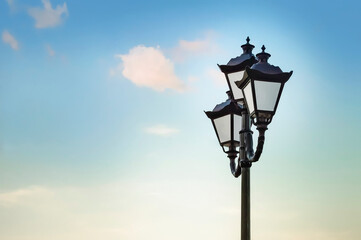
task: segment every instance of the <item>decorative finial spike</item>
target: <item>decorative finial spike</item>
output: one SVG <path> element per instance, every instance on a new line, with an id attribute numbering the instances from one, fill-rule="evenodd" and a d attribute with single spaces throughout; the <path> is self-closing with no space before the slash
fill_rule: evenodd
<path id="1" fill-rule="evenodd" d="M 264 45 L 263 45 L 261 49 L 262 49 L 262 52 L 265 52 L 265 48 L 266 49 Z"/>
<path id="2" fill-rule="evenodd" d="M 249 36 L 248 36 L 246 40 L 247 42 L 248 45 L 250 40 Z"/>

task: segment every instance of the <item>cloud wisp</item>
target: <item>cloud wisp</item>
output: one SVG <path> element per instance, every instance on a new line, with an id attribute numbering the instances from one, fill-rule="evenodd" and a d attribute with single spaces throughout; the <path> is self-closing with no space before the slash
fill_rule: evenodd
<path id="1" fill-rule="evenodd" d="M 179 92 L 185 91 L 186 87 L 184 83 L 175 75 L 173 62 L 170 59 L 166 58 L 160 48 L 148 47 L 141 45 L 131 48 L 128 54 L 122 55 L 116 55 L 116 57 L 121 59 L 122 63 L 115 68 L 110 70 L 110 75 L 113 76 L 120 71 L 123 76 L 138 86 L 143 87 L 148 87 L 154 90 L 161 92 L 167 89 L 172 89 Z"/>
<path id="2" fill-rule="evenodd" d="M 110 240 L 121 239 L 125 240 L 150 238 L 159 239 L 170 238 L 178 229 L 188 229 L 201 222 L 208 226 L 212 223 L 215 213 L 222 219 L 223 215 L 209 210 L 221 208 L 216 198 L 211 197 L 214 192 L 209 183 L 173 178 L 165 181 L 158 178 L 129 180 L 125 179 L 107 183 L 82 186 L 75 185 L 58 187 L 52 186 L 32 186 L 0 192 L 0 213 L 1 228 L 0 239 L 39 239 L 39 233 L 43 239 L 60 240 L 79 240 L 84 239 L 91 240 L 106 239 Z M 175 239 L 184 239 L 191 238 L 187 232 Z M 19 230 L 14 232 L 14 226 Z"/>
<path id="3" fill-rule="evenodd" d="M 173 135 L 179 133 L 179 129 L 173 128 L 163 125 L 159 124 L 159 125 L 152 126 L 145 129 L 146 133 L 153 135 L 161 136 L 165 137 Z"/>
<path id="4" fill-rule="evenodd" d="M 6 0 L 11 10 L 12 9 L 14 8 L 14 0 Z"/>
<path id="5" fill-rule="evenodd" d="M 206 77 L 212 80 L 218 86 L 224 86 L 226 85 L 226 81 L 224 79 L 224 75 L 219 69 L 215 68 L 208 68 L 206 72 Z"/>
<path id="6" fill-rule="evenodd" d="M 208 55 L 213 53 L 217 51 L 217 47 L 213 40 L 213 35 L 215 34 L 208 33 L 205 38 L 191 41 L 185 40 L 179 40 L 178 44 L 176 47 L 171 50 L 172 58 L 174 61 L 178 62 L 182 62 L 189 58 L 197 56 Z"/>
<path id="7" fill-rule="evenodd" d="M 51 5 L 50 0 L 42 0 L 43 6 L 44 4 L 43 8 L 36 7 L 28 9 L 28 14 L 35 19 L 35 27 L 38 28 L 48 28 L 55 27 L 59 25 L 63 22 L 65 17 L 68 16 L 68 11 L 66 3 L 65 2 L 62 6 L 58 4 L 54 10 Z"/>
<path id="8" fill-rule="evenodd" d="M 47 195 L 51 194 L 51 191 L 43 187 L 35 186 L 25 188 L 16 190 L 10 192 L 0 193 L 0 206 L 4 206 L 6 207 L 8 206 L 21 205 L 29 202 L 29 199 L 34 199 L 42 197 L 45 195 Z"/>
<path id="9" fill-rule="evenodd" d="M 51 57 L 55 56 L 55 52 L 49 44 L 45 45 L 46 50 L 49 56 Z"/>
<path id="10" fill-rule="evenodd" d="M 2 34 L 2 39 L 4 43 L 9 44 L 11 48 L 15 50 L 19 50 L 19 45 L 17 41 L 14 36 L 10 34 L 7 30 L 4 30 Z"/>

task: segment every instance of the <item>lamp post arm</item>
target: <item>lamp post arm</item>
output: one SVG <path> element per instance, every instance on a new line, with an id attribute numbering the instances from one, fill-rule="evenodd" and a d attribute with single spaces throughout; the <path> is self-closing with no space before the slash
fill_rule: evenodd
<path id="1" fill-rule="evenodd" d="M 236 167 L 235 158 L 233 158 L 232 160 L 231 158 L 230 165 L 231 172 L 235 178 L 238 178 L 241 174 L 241 170 L 242 170 L 240 162 L 239 161 Z"/>
<path id="2" fill-rule="evenodd" d="M 235 160 L 237 156 L 237 153 L 236 146 L 230 146 L 227 152 L 226 150 L 225 153 L 227 153 L 228 157 L 230 160 L 230 167 L 232 175 L 236 178 L 238 178 L 241 174 L 241 169 L 240 164 L 236 164 L 238 165 L 236 166 Z"/>
<path id="3" fill-rule="evenodd" d="M 247 159 L 246 161 L 253 162 L 257 162 L 259 159 L 262 153 L 265 140 L 265 132 L 267 129 L 267 125 L 260 124 L 256 126 L 259 134 L 257 144 L 256 151 L 254 154 L 253 147 L 253 141 L 251 140 L 250 142 L 248 139 L 252 139 L 252 136 L 251 133 L 248 134 L 247 139 L 246 147 Z"/>
<path id="4" fill-rule="evenodd" d="M 240 176 L 242 172 L 242 168 L 246 168 L 251 166 L 253 162 L 257 162 L 262 154 L 265 140 L 265 132 L 268 128 L 267 129 L 267 124 L 257 124 L 258 136 L 256 151 L 254 153 L 253 144 L 253 133 L 250 128 L 250 118 L 248 113 L 245 110 L 242 114 L 242 127 L 240 133 L 240 138 L 239 155 L 237 165 L 235 160 L 237 156 L 236 146 L 230 147 L 227 153 L 230 160 L 230 169 L 232 174 L 236 179 Z"/>
<path id="5" fill-rule="evenodd" d="M 251 132 L 250 128 L 249 115 L 246 109 L 243 109 L 242 114 L 241 131 L 239 132 L 240 136 L 239 156 L 237 165 L 236 166 L 235 159 L 237 157 L 237 153 L 231 158 L 230 156 L 230 168 L 232 173 L 235 178 L 238 178 L 241 174 L 243 166 L 244 167 L 249 166 L 250 163 L 246 163 L 245 159 L 246 159 L 247 154 L 246 153 L 246 144 L 249 140 L 250 137 L 251 143 L 252 141 L 252 135 L 249 133 Z M 235 148 L 231 148 L 230 149 L 233 153 L 236 149 Z M 251 135 L 249 136 L 247 135 L 249 134 Z"/>

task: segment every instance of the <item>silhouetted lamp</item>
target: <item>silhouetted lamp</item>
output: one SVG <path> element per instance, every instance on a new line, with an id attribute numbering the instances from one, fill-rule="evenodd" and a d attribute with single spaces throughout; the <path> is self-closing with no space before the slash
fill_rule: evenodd
<path id="1" fill-rule="evenodd" d="M 216 105 L 213 111 L 209 111 L 205 112 L 206 114 L 211 120 L 219 142 L 222 147 L 223 151 L 228 154 L 228 156 L 231 160 L 236 157 L 238 152 L 236 148 L 239 147 L 240 141 L 240 137 L 239 132 L 241 129 L 241 115 L 243 107 L 236 102 L 232 99 L 230 91 L 227 91 L 228 97 L 227 101 L 220 104 Z"/>
<path id="2" fill-rule="evenodd" d="M 276 111 L 282 92 L 284 85 L 291 76 L 293 72 L 283 72 L 279 67 L 268 64 L 268 59 L 271 55 L 265 52 L 265 48 L 263 44 L 262 48 L 262 52 L 257 54 L 258 62 L 251 67 L 246 67 L 242 80 L 236 82 L 236 84 L 242 91 L 245 97 L 246 107 L 255 125 L 263 124 L 264 125 L 268 125 L 271 121 Z"/>
<path id="3" fill-rule="evenodd" d="M 258 62 L 252 54 L 253 45 L 249 44 L 249 39 L 247 36 L 247 43 L 242 46 L 243 54 L 238 57 L 232 59 L 225 65 L 218 65 L 221 70 L 225 75 L 230 91 L 227 92 L 229 96 L 227 101 L 218 105 L 211 111 L 205 112 L 211 120 L 220 144 L 230 160 L 230 169 L 233 176 L 237 178 L 241 175 L 241 240 L 251 240 L 250 193 L 250 169 L 253 163 L 257 162 L 260 158 L 263 151 L 265 140 L 265 133 L 277 109 L 284 85 L 292 75 L 292 71 L 288 72 L 283 72 L 279 67 L 268 64 L 268 59 L 271 55 L 265 52 L 265 47 L 262 45 L 262 52 L 256 55 Z M 255 124 L 258 133 L 256 149 L 253 146 L 253 132 L 251 129 L 251 122 Z"/>
<path id="4" fill-rule="evenodd" d="M 225 65 L 218 65 L 220 69 L 225 75 L 229 88 L 231 92 L 232 99 L 238 102 L 242 101 L 244 97 L 241 89 L 238 88 L 234 82 L 239 81 L 243 78 L 244 71 L 247 66 L 251 66 L 257 62 L 252 52 L 254 45 L 249 43 L 250 39 L 249 37 L 246 38 L 247 43 L 241 46 L 243 50 L 243 52 L 239 57 L 233 58 Z"/>

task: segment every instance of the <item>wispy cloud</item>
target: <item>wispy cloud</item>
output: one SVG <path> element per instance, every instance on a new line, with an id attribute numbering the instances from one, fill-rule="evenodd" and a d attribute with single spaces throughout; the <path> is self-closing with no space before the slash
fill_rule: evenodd
<path id="1" fill-rule="evenodd" d="M 2 38 L 3 42 L 10 45 L 10 47 L 14 49 L 14 50 L 18 50 L 19 49 L 19 45 L 17 41 L 14 36 L 10 34 L 7 30 L 4 30 L 2 34 Z"/>
<path id="2" fill-rule="evenodd" d="M 186 88 L 185 84 L 175 75 L 173 62 L 170 59 L 166 58 L 160 48 L 148 47 L 141 45 L 131 48 L 128 54 L 122 55 L 115 55 L 123 61 L 115 68 L 110 70 L 110 75 L 113 76 L 120 71 L 123 76 L 128 79 L 136 85 L 142 87 L 147 87 L 160 92 L 170 88 L 179 92 L 183 92 Z"/>
<path id="3" fill-rule="evenodd" d="M 47 52 L 50 57 L 51 57 L 55 56 L 55 52 L 49 44 L 46 44 L 45 47 Z"/>
<path id="4" fill-rule="evenodd" d="M 206 34 L 206 35 L 203 39 L 199 39 L 190 41 L 186 40 L 179 40 L 178 45 L 174 48 L 171 50 L 173 61 L 181 62 L 187 59 L 187 58 L 196 56 L 212 54 L 212 53 L 216 52 L 217 48 L 217 47 L 213 40 L 214 36 L 214 34 L 210 32 Z"/>
<path id="5" fill-rule="evenodd" d="M 12 8 L 14 4 L 14 0 L 6 0 L 10 8 Z"/>
<path id="6" fill-rule="evenodd" d="M 54 27 L 59 25 L 63 22 L 64 18 L 64 17 L 68 15 L 68 11 L 66 3 L 63 4 L 63 6 L 59 5 L 57 5 L 55 9 L 53 9 L 49 0 L 42 0 L 43 6 L 44 4 L 43 8 L 35 7 L 28 10 L 29 15 L 33 17 L 35 20 L 35 27 L 38 28 L 47 28 Z"/>
<path id="7" fill-rule="evenodd" d="M 0 206 L 11 206 L 21 204 L 28 202 L 28 200 L 35 197 L 36 198 L 43 196 L 45 195 L 43 194 L 49 194 L 50 192 L 49 190 L 43 187 L 35 186 L 25 188 L 3 193 L 0 193 Z"/>
<path id="8" fill-rule="evenodd" d="M 149 238 L 154 239 L 161 239 L 165 236 L 171 236 L 178 229 L 188 229 L 201 222 L 206 226 L 212 225 L 213 213 L 208 209 L 216 209 L 218 205 L 216 198 L 212 197 L 214 185 L 207 182 L 190 181 L 189 179 L 176 180 L 172 178 L 165 181 L 159 181 L 152 178 L 144 180 L 112 182 L 105 184 L 100 184 L 81 186 L 67 186 L 57 187 L 33 186 L 5 192 L 0 192 L 0 213 L 1 228 L 0 239 L 24 239 L 24 233 L 27 239 L 32 240 L 39 239 L 39 234 L 45 239 L 60 240 L 67 239 L 72 240 L 87 239 L 91 240 L 106 239 L 124 239 L 124 240 Z M 188 232 L 180 231 L 180 235 L 175 240 L 191 238 Z M 25 231 L 14 231 L 14 226 L 18 229 Z M 4 206 L 4 202 L 9 205 Z"/>
<path id="9" fill-rule="evenodd" d="M 145 131 L 149 134 L 161 136 L 169 136 L 175 134 L 179 132 L 179 129 L 173 128 L 163 125 L 159 124 L 161 125 L 157 125 L 146 128 Z"/>
<path id="10" fill-rule="evenodd" d="M 216 85 L 221 86 L 227 85 L 226 82 L 225 76 L 224 75 L 218 68 L 214 67 L 215 68 L 210 68 L 206 70 L 206 77 L 212 80 Z"/>

